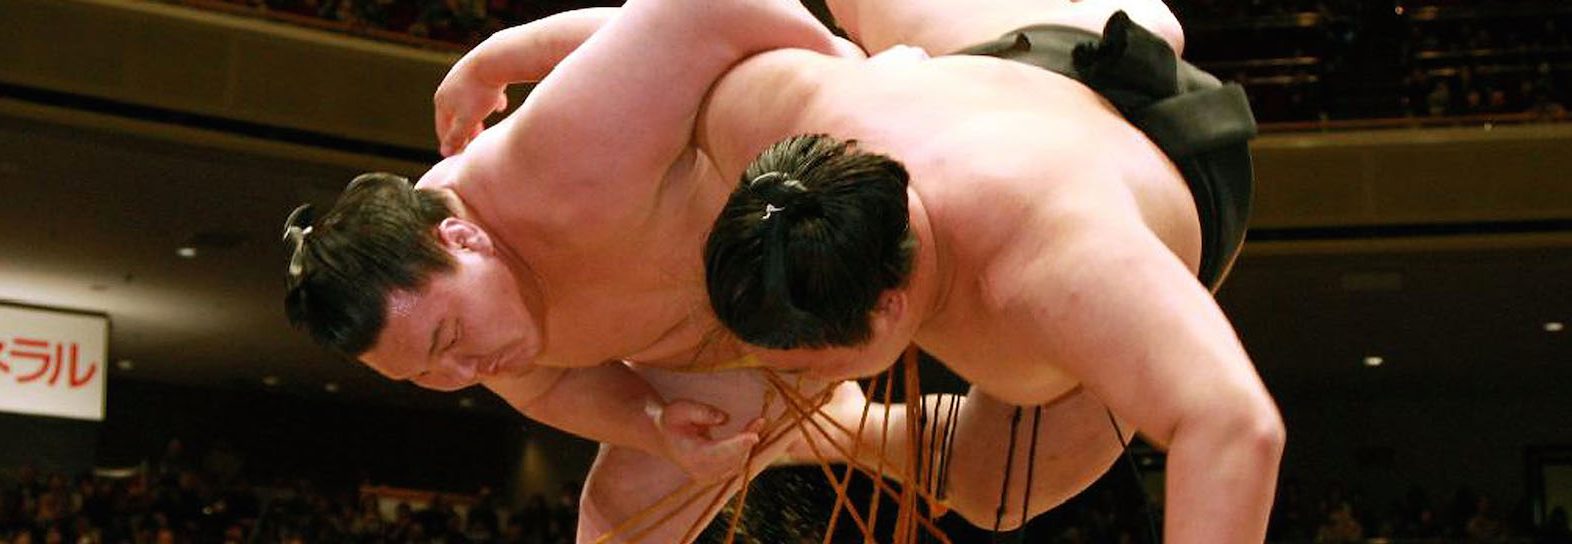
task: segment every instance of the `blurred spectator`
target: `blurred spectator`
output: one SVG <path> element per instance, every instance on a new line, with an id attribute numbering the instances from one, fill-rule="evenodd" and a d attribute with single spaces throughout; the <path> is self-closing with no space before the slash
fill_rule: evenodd
<path id="1" fill-rule="evenodd" d="M 574 533 L 578 517 L 578 504 L 581 488 L 577 482 L 567 482 L 560 485 L 555 503 L 551 505 L 553 522 L 554 538 L 570 537 Z"/>
<path id="2" fill-rule="evenodd" d="M 1410 116 L 1433 122 L 1455 115 L 1505 115 L 1552 120 L 1566 118 L 1567 76 L 1572 70 L 1572 36 L 1559 30 L 1572 22 L 1572 13 L 1562 0 L 1406 0 L 1394 3 L 1346 0 L 1172 0 L 1170 5 L 1187 28 L 1188 60 L 1246 86 L 1259 122 L 1358 119 Z M 372 29 L 379 38 L 402 34 L 414 45 L 459 50 L 474 45 L 495 31 L 568 9 L 620 3 L 612 0 L 164 0 L 201 6 L 217 1 L 246 7 L 265 17 L 273 12 L 335 21 L 342 32 L 365 34 Z"/>
<path id="3" fill-rule="evenodd" d="M 1358 544 L 1363 542 L 1364 536 L 1364 530 L 1360 523 L 1355 519 L 1352 505 L 1347 502 L 1340 502 L 1329 512 L 1326 520 L 1317 530 L 1315 540 L 1316 544 Z"/>
<path id="4" fill-rule="evenodd" d="M 469 510 L 464 534 L 470 541 L 485 542 L 492 541 L 500 536 L 500 529 L 497 514 L 498 505 L 489 487 L 483 487 L 477 494 L 477 502 Z"/>
<path id="5" fill-rule="evenodd" d="M 1481 496 L 1476 501 L 1474 513 L 1466 522 L 1465 533 L 1470 542 L 1485 543 L 1501 542 L 1504 538 L 1505 532 L 1502 523 L 1497 517 L 1488 498 Z"/>
<path id="6" fill-rule="evenodd" d="M 1558 506 L 1551 511 L 1538 533 L 1535 544 L 1572 544 L 1572 527 L 1570 527 L 1566 508 Z"/>
<path id="7" fill-rule="evenodd" d="M 509 525 L 510 533 L 517 534 L 520 541 L 532 544 L 548 542 L 554 539 L 561 531 L 555 525 L 557 521 L 551 514 L 551 510 L 546 500 L 542 495 L 537 494 L 531 496 L 522 508 L 510 518 Z"/>
<path id="8" fill-rule="evenodd" d="M 1436 81 L 1426 100 L 1428 107 L 1427 111 L 1430 116 L 1437 117 L 1447 115 L 1449 107 L 1451 103 L 1451 91 L 1449 83 L 1445 81 Z"/>
<path id="9" fill-rule="evenodd" d="M 39 475 L 30 469 L 18 471 L 16 478 L 0 483 L 0 544 L 29 543 L 93 544 L 280 543 L 410 543 L 563 544 L 574 541 L 579 483 L 564 483 L 550 499 L 534 494 L 501 523 L 497 512 L 506 508 L 490 490 L 481 489 L 463 517 L 450 499 L 438 497 L 425 507 L 397 504 L 390 519 L 383 516 L 377 497 L 360 495 L 354 490 L 326 491 L 309 482 L 297 480 L 287 484 L 252 487 L 247 474 L 236 474 L 230 487 L 217 484 L 218 476 L 204 470 L 185 470 L 173 481 L 155 482 L 151 471 L 128 478 L 80 477 L 75 482 L 60 474 Z M 1399 544 L 1507 543 L 1572 544 L 1565 508 L 1555 508 L 1538 528 L 1519 513 L 1505 520 L 1485 497 L 1465 487 L 1453 494 L 1447 508 L 1438 508 L 1424 488 L 1416 486 L 1384 511 L 1362 504 L 1358 486 L 1335 483 L 1314 490 L 1292 476 L 1284 476 L 1273 509 L 1267 542 L 1286 544 L 1391 542 Z M 1050 512 L 1025 535 L 1028 542 L 1134 543 L 1146 540 L 1146 507 L 1124 490 L 1101 483 Z M 195 513 L 180 514 L 190 500 L 196 501 Z M 764 510 L 749 515 L 780 516 L 781 512 Z"/>

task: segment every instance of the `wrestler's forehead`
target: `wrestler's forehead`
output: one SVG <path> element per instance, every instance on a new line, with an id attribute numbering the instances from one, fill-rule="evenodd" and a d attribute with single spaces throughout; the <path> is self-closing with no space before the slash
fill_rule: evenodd
<path id="1" fill-rule="evenodd" d="M 432 334 L 442 317 L 429 310 L 434 306 L 426 303 L 426 298 L 419 293 L 396 291 L 389 296 L 383 329 L 370 350 L 360 357 L 361 361 L 387 377 L 398 379 L 414 373 L 421 364 L 429 350 Z"/>

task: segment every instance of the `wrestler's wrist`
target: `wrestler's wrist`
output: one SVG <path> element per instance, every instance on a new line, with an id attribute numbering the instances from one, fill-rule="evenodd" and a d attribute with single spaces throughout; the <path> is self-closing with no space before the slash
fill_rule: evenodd
<path id="1" fill-rule="evenodd" d="M 450 70 L 449 79 L 466 86 L 489 86 L 485 72 L 485 66 L 487 62 L 482 54 L 463 56 Z"/>

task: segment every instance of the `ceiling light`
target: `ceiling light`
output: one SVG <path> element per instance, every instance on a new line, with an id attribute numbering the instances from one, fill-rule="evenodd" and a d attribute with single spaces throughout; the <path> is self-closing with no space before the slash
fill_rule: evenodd
<path id="1" fill-rule="evenodd" d="M 324 390 L 329 393 L 336 393 L 340 391 L 340 387 L 337 383 L 329 382 L 324 385 Z"/>
<path id="2" fill-rule="evenodd" d="M 282 380 L 276 376 L 266 376 L 262 379 L 262 383 L 266 386 L 271 387 L 275 387 L 281 384 Z"/>
<path id="3" fill-rule="evenodd" d="M 1368 356 L 1363 359 L 1363 364 L 1368 367 L 1377 367 L 1381 366 L 1384 362 L 1383 358 L 1379 356 Z"/>
<path id="4" fill-rule="evenodd" d="M 194 247 L 188 246 L 185 246 L 177 248 L 176 253 L 180 257 L 188 259 L 194 258 L 197 254 L 197 249 Z"/>
<path id="5" fill-rule="evenodd" d="M 1561 332 L 1564 328 L 1564 324 L 1561 322 L 1557 322 L 1553 321 L 1544 323 L 1543 327 L 1546 332 Z"/>
<path id="6" fill-rule="evenodd" d="M 134 362 L 129 359 L 122 359 L 117 362 L 117 369 L 124 371 L 130 371 L 134 369 Z"/>

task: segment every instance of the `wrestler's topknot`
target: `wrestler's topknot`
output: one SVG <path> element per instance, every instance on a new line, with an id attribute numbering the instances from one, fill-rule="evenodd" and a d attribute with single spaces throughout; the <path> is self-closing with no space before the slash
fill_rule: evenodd
<path id="1" fill-rule="evenodd" d="M 705 248 L 706 280 L 711 304 L 722 324 L 748 343 L 777 349 L 857 345 L 870 337 L 869 316 L 883 291 L 902 285 L 909 274 L 912 258 L 907 223 L 905 168 L 887 156 L 859 151 L 854 141 L 839 141 L 822 134 L 790 137 L 769 147 L 748 167 L 714 225 Z"/>

